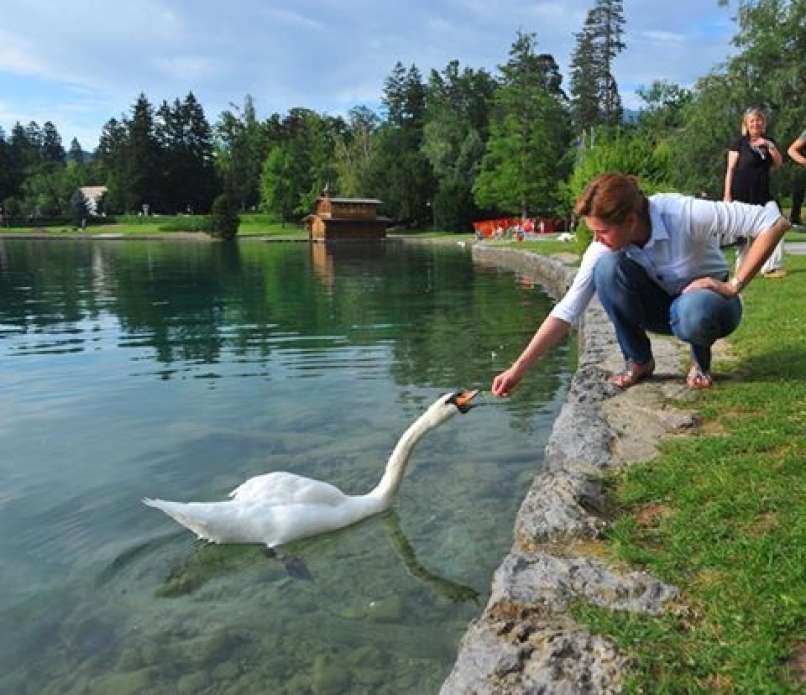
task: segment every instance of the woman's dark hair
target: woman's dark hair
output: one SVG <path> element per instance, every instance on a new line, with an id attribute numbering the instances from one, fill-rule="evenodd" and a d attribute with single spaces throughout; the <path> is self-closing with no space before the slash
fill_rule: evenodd
<path id="1" fill-rule="evenodd" d="M 576 202 L 575 211 L 577 215 L 584 217 L 596 217 L 609 223 L 619 224 L 624 222 L 631 212 L 641 217 L 648 217 L 648 200 L 639 187 L 637 177 L 614 173 L 607 173 L 599 176 L 589 183 Z"/>

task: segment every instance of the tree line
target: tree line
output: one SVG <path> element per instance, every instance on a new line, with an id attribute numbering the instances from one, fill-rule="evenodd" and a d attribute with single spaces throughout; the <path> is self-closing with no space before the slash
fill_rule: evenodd
<path id="1" fill-rule="evenodd" d="M 518 31 L 505 62 L 493 73 L 452 62 L 425 77 L 416 66 L 397 63 L 383 83 L 381 114 L 362 106 L 336 117 L 300 107 L 259 120 L 251 96 L 225 110 L 211 127 L 193 93 L 155 108 L 142 93 L 127 115 L 110 119 L 103 128 L 97 149 L 89 158 L 75 139 L 66 153 L 53 123 L 15 125 L 8 137 L 0 130 L 0 199 L 6 212 L 46 215 L 64 213 L 77 185 L 106 185 L 108 190 L 103 206 L 110 213 L 139 211 L 145 203 L 152 211 L 206 213 L 217 194 L 224 191 L 240 210 L 260 209 L 290 222 L 306 215 L 325 186 L 340 195 L 381 198 L 384 213 L 401 224 L 465 231 L 473 219 L 500 215 L 563 215 L 589 177 L 606 169 L 638 174 L 649 190 L 671 189 L 720 198 L 727 146 L 738 134 L 742 111 L 750 104 L 762 105 L 770 111 L 773 134 L 782 142 L 797 136 L 805 125 L 804 12 L 803 0 L 739 0 L 737 7 L 736 54 L 688 89 L 660 80 L 640 90 L 644 105 L 636 122 L 626 123 L 612 61 L 625 49 L 622 0 L 595 0 L 576 38 L 567 93 L 555 57 L 539 51 L 536 34 Z M 802 174 L 787 166 L 774 180 L 796 204 L 803 191 Z"/>

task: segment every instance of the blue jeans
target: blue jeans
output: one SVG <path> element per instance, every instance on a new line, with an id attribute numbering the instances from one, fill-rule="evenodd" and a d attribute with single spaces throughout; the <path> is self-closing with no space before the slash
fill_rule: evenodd
<path id="1" fill-rule="evenodd" d="M 728 335 L 739 325 L 742 313 L 742 304 L 738 297 L 726 298 L 714 291 L 703 289 L 694 290 L 672 297 L 651 279 L 644 268 L 621 251 L 603 256 L 597 263 L 593 276 L 597 294 L 614 327 L 619 344 L 625 360 L 645 365 L 652 358 L 651 347 L 647 331 L 675 336 L 690 345 L 693 358 L 703 371 L 709 371 L 711 362 L 711 346 L 718 339 Z"/>

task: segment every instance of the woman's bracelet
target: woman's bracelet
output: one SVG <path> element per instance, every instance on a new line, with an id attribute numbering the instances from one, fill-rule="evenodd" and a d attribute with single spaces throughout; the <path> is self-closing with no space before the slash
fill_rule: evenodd
<path id="1" fill-rule="evenodd" d="M 728 284 L 732 287 L 736 294 L 742 291 L 746 284 L 746 282 L 742 280 L 735 276 L 728 281 Z"/>

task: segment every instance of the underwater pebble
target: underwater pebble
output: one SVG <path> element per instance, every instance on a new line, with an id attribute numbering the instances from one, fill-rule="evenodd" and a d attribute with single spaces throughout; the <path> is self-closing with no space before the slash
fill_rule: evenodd
<path id="1" fill-rule="evenodd" d="M 239 667 L 234 663 L 230 661 L 229 662 L 225 662 L 218 665 L 213 669 L 212 675 L 215 680 L 235 680 L 239 675 Z"/>
<path id="2" fill-rule="evenodd" d="M 397 596 L 391 596 L 386 598 L 370 602 L 367 608 L 367 617 L 374 622 L 391 622 L 399 620 L 402 616 L 403 608 L 402 600 Z"/>
<path id="3" fill-rule="evenodd" d="M 314 662 L 311 684 L 315 695 L 339 695 L 346 692 L 351 680 L 351 674 L 345 666 L 329 655 L 318 655 Z"/>
<path id="4" fill-rule="evenodd" d="M 141 669 L 141 670 L 122 673 L 113 673 L 93 680 L 92 689 L 94 692 L 105 693 L 113 693 L 116 695 L 136 695 L 137 693 L 148 692 L 152 681 L 153 671 L 150 669 Z"/>
<path id="5" fill-rule="evenodd" d="M 346 662 L 350 665 L 356 667 L 383 668 L 383 659 L 380 651 L 372 647 L 365 645 L 351 651 L 346 655 Z"/>
<path id="6" fill-rule="evenodd" d="M 132 647 L 124 649 L 121 653 L 118 663 L 121 670 L 128 671 L 138 670 L 144 666 L 143 659 L 139 649 Z"/>
<path id="7" fill-rule="evenodd" d="M 180 677 L 177 683 L 177 692 L 181 695 L 191 695 L 204 689 L 208 686 L 209 678 L 205 671 L 197 671 L 197 672 L 186 674 Z"/>

